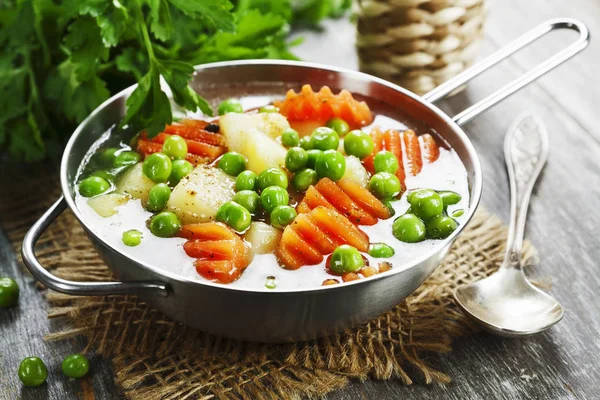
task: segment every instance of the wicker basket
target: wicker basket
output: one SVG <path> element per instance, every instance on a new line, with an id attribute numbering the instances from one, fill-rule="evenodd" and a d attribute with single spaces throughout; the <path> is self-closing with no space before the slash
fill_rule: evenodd
<path id="1" fill-rule="evenodd" d="M 418 94 L 424 94 L 462 71 L 474 61 L 482 35 L 485 12 L 484 0 L 359 0 L 355 5 L 355 12 L 357 16 L 357 46 L 360 70 L 375 75 L 400 85 Z"/>

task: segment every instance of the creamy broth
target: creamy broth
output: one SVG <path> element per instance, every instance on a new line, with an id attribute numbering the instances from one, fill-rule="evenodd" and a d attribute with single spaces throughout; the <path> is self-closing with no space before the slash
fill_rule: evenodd
<path id="1" fill-rule="evenodd" d="M 75 200 L 85 222 L 97 236 L 119 251 L 145 263 L 183 278 L 200 281 L 207 281 L 196 272 L 194 265 L 195 259 L 186 255 L 183 248 L 186 238 L 160 238 L 153 235 L 147 227 L 147 222 L 153 214 L 145 210 L 139 200 L 131 200 L 119 207 L 117 214 L 109 217 L 100 217 L 87 203 L 88 199 L 77 193 Z M 416 177 L 408 174 L 405 183 L 408 190 L 419 188 L 428 188 L 436 190 L 450 190 L 460 194 L 462 198 L 459 203 L 448 207 L 448 216 L 457 210 L 464 210 L 463 215 L 454 218 L 459 225 L 465 222 L 469 203 L 469 187 L 466 169 L 455 152 L 446 145 L 436 133 L 421 124 L 411 121 L 403 115 L 373 106 L 375 102 L 370 99 L 366 99 L 376 116 L 372 124 L 362 129 L 368 133 L 373 126 L 379 126 L 383 129 L 413 129 L 419 133 L 431 133 L 440 145 L 440 157 L 432 164 L 424 163 L 422 170 Z M 312 288 L 321 286 L 324 280 L 333 278 L 341 282 L 340 277 L 329 274 L 325 267 L 327 256 L 321 264 L 301 267 L 297 270 L 285 270 L 279 266 L 274 254 L 260 254 L 254 256 L 253 260 L 238 280 L 227 286 L 263 291 L 282 291 L 287 289 Z M 388 261 L 394 270 L 407 268 L 416 257 L 423 257 L 432 253 L 447 244 L 446 240 L 427 240 L 417 243 L 404 243 L 393 237 L 391 227 L 394 219 L 405 213 L 409 206 L 405 193 L 400 200 L 392 202 L 395 215 L 372 226 L 359 226 L 368 235 L 371 243 L 381 242 L 391 246 L 395 251 L 395 255 L 386 259 L 376 258 L 363 254 L 374 267 L 383 261 Z M 275 96 L 249 96 L 240 98 L 245 109 L 252 109 L 272 102 Z M 122 241 L 122 233 L 132 229 L 138 229 L 144 235 L 141 244 L 135 247 L 128 247 Z M 89 152 L 92 153 L 108 142 L 116 143 L 121 140 L 106 133 Z M 274 277 L 276 286 L 273 290 L 264 285 L 269 277 Z M 187 117 L 201 118 L 191 114 Z M 83 165 L 80 174 L 85 170 Z"/>

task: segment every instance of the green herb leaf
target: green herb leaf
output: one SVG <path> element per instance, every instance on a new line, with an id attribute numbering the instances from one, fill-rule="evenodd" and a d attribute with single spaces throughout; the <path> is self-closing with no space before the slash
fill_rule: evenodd
<path id="1" fill-rule="evenodd" d="M 170 38 L 173 29 L 171 15 L 167 0 L 149 0 L 151 23 L 150 28 L 154 35 L 161 40 L 166 41 Z"/>
<path id="2" fill-rule="evenodd" d="M 121 126 L 128 125 L 137 130 L 145 129 L 148 135 L 152 137 L 164 130 L 165 125 L 172 123 L 172 117 L 171 106 L 168 97 L 161 89 L 159 72 L 155 67 L 151 67 L 149 72 L 140 80 L 137 87 L 126 101 L 127 112 Z"/>
<path id="3" fill-rule="evenodd" d="M 206 115 L 213 116 L 212 111 L 206 100 L 201 97 L 194 91 L 188 85 L 194 71 L 194 67 L 190 64 L 181 61 L 165 60 L 159 61 L 159 70 L 165 80 L 173 92 L 173 96 L 176 103 L 190 111 L 195 112 L 198 108 Z"/>
<path id="4" fill-rule="evenodd" d="M 230 10 L 234 7 L 228 0 L 168 0 L 171 4 L 179 9 L 189 16 L 210 21 L 215 29 L 230 32 L 235 30 L 234 18 Z"/>
<path id="5" fill-rule="evenodd" d="M 64 40 L 65 44 L 71 51 L 70 61 L 76 65 L 75 70 L 78 80 L 83 81 L 92 78 L 98 64 L 100 60 L 105 61 L 108 57 L 108 48 L 105 47 L 100 33 L 100 29 L 93 18 L 89 17 L 82 17 L 70 25 L 68 29 L 69 32 Z"/>

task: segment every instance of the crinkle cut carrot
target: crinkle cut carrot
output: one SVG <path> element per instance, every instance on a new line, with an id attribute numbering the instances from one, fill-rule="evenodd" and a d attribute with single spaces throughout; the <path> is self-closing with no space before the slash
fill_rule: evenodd
<path id="1" fill-rule="evenodd" d="M 407 130 L 402 133 L 404 145 L 404 157 L 403 158 L 406 170 L 410 172 L 414 177 L 421 171 L 422 167 L 422 161 L 420 145 L 419 141 L 416 134 L 413 130 Z"/>
<path id="2" fill-rule="evenodd" d="M 276 255 L 281 265 L 288 269 L 297 269 L 304 265 L 311 265 L 321 263 L 325 255 L 332 253 L 335 248 L 342 244 L 349 244 L 355 247 L 360 251 L 367 251 L 369 244 L 368 236 L 337 211 L 326 207 L 320 206 L 307 213 L 298 215 L 294 221 L 285 228 L 276 250 Z"/>
<path id="3" fill-rule="evenodd" d="M 349 179 L 342 179 L 336 183 L 344 192 L 347 195 L 360 207 L 374 217 L 380 219 L 388 219 L 391 215 L 389 208 L 362 186 L 354 181 Z"/>
<path id="4" fill-rule="evenodd" d="M 429 134 L 424 134 L 418 137 L 421 144 L 423 151 L 423 157 L 428 163 L 432 163 L 436 161 L 439 157 L 440 153 L 439 147 L 435 141 L 435 139 Z"/>
<path id="5" fill-rule="evenodd" d="M 323 207 L 317 207 L 309 213 L 315 222 L 322 230 L 339 238 L 344 242 L 364 252 L 368 250 L 369 244 L 368 236 L 342 215 L 336 211 Z"/>
<path id="6" fill-rule="evenodd" d="M 233 261 L 229 260 L 221 260 L 217 261 L 213 260 L 199 260 L 201 259 L 195 261 L 195 265 L 197 273 L 206 279 L 225 284 L 231 283 L 238 279 L 241 275 L 242 271 L 236 267 Z"/>
<path id="7" fill-rule="evenodd" d="M 233 260 L 236 256 L 236 251 L 239 251 L 234 240 L 209 240 L 205 241 L 195 240 L 190 240 L 184 244 L 184 250 L 188 256 L 195 258 L 213 260 Z"/>
<path id="8" fill-rule="evenodd" d="M 328 178 L 323 178 L 315 185 L 315 189 L 331 204 L 334 206 L 336 210 L 348 218 L 352 223 L 359 225 L 376 225 L 377 219 L 361 208 L 335 183 Z"/>
<path id="9" fill-rule="evenodd" d="M 360 128 L 371 123 L 373 119 L 372 113 L 366 103 L 357 101 L 348 90 L 343 90 L 337 95 L 333 94 L 328 86 L 323 86 L 319 92 L 314 92 L 310 85 L 304 85 L 298 94 L 291 89 L 287 92 L 286 97 L 283 101 L 275 102 L 275 105 L 280 108 L 280 113 L 286 116 L 290 122 L 297 121 L 319 121 L 324 123 L 330 119 L 336 117 L 344 119 L 352 129 Z"/>
<path id="10" fill-rule="evenodd" d="M 195 263 L 196 269 L 199 274 L 207 279 L 221 283 L 230 283 L 238 278 L 251 261 L 252 257 L 249 249 L 242 239 L 226 226 L 217 222 L 201 223 L 184 225 L 178 235 L 188 239 L 183 248 L 187 255 L 197 259 Z"/>
<path id="11" fill-rule="evenodd" d="M 194 154 L 207 157 L 213 160 L 226 152 L 226 148 L 222 146 L 215 146 L 200 142 L 194 141 L 190 141 L 186 140 L 188 147 L 188 152 Z"/>
<path id="12" fill-rule="evenodd" d="M 403 189 L 405 188 L 405 170 L 403 160 L 402 147 L 402 143 L 399 132 L 395 130 L 389 130 L 385 132 L 385 140 L 384 138 L 385 145 L 385 149 L 393 153 L 397 160 L 399 165 L 396 175 L 399 180 L 401 184 Z"/>
<path id="13" fill-rule="evenodd" d="M 370 134 L 373 140 L 374 144 L 374 149 L 372 153 L 363 160 L 363 164 L 368 171 L 372 173 L 375 173 L 374 166 L 374 157 L 379 151 L 383 150 L 384 142 L 384 134 L 379 127 L 374 127 Z"/>
<path id="14" fill-rule="evenodd" d="M 292 229 L 296 231 L 301 236 L 319 250 L 323 254 L 328 254 L 334 251 L 341 243 L 338 243 L 326 234 L 319 228 L 308 214 L 300 214 L 295 219 L 292 224 L 293 225 Z"/>
<path id="15" fill-rule="evenodd" d="M 224 224 L 216 222 L 208 222 L 204 223 L 199 223 L 183 225 L 178 236 L 191 240 L 224 240 L 236 238 L 236 234 Z"/>
<path id="16" fill-rule="evenodd" d="M 137 151 L 145 157 L 151 154 L 162 151 L 162 144 L 142 139 L 138 139 Z M 212 161 L 211 159 L 199 155 L 188 153 L 186 156 L 186 160 L 195 165 L 203 164 Z"/>
<path id="17" fill-rule="evenodd" d="M 306 192 L 303 201 L 311 210 L 319 206 L 329 207 L 330 208 L 334 208 L 334 206 L 321 194 L 319 190 L 317 190 L 315 186 L 311 185 Z"/>
<path id="18" fill-rule="evenodd" d="M 296 210 L 298 214 L 306 213 L 310 212 L 311 209 L 306 202 L 302 201 L 297 205 Z"/>
<path id="19" fill-rule="evenodd" d="M 294 229 L 290 229 L 281 237 L 280 245 L 285 247 L 297 258 L 302 261 L 302 265 L 312 265 L 320 263 L 323 259 L 323 255 L 319 251 L 300 236 Z"/>
<path id="20" fill-rule="evenodd" d="M 223 135 L 207 131 L 203 129 L 200 129 L 193 125 L 167 125 L 164 131 L 164 133 L 172 135 L 179 135 L 185 139 L 199 141 L 208 144 L 218 146 L 226 146 L 226 141 Z"/>

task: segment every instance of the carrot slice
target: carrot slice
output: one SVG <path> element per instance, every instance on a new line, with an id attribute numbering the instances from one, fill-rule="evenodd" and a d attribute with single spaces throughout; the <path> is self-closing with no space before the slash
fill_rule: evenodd
<path id="1" fill-rule="evenodd" d="M 310 209 L 313 209 L 319 206 L 322 206 L 330 208 L 335 209 L 335 207 L 313 186 L 311 185 L 306 192 L 303 202 L 305 202 Z"/>
<path id="2" fill-rule="evenodd" d="M 342 279 L 344 282 L 348 282 L 361 279 L 359 278 L 361 277 L 357 274 L 352 272 L 350 272 L 342 275 Z"/>
<path id="3" fill-rule="evenodd" d="M 188 256 L 195 258 L 213 260 L 234 260 L 237 256 L 236 252 L 240 250 L 238 244 L 233 240 L 211 240 L 207 241 L 193 240 L 194 241 L 189 241 L 184 244 L 184 250 Z"/>
<path id="4" fill-rule="evenodd" d="M 288 247 L 288 246 L 280 242 L 280 243 L 275 252 L 277 258 L 280 264 L 286 269 L 295 270 L 303 266 L 304 262 L 300 258 L 296 257 L 293 253 Z"/>
<path id="5" fill-rule="evenodd" d="M 237 237 L 233 231 L 224 224 L 217 222 L 208 222 L 204 223 L 188 224 L 183 225 L 179 233 L 179 236 L 190 240 L 222 240 L 233 239 Z"/>
<path id="6" fill-rule="evenodd" d="M 368 106 L 365 102 L 360 102 L 355 99 L 349 91 L 343 90 L 337 95 L 333 94 L 327 86 L 323 86 L 319 92 L 314 92 L 310 85 L 304 85 L 298 94 L 291 89 L 287 92 L 286 97 L 283 101 L 275 102 L 275 106 L 279 107 L 280 113 L 286 116 L 290 122 L 297 121 L 306 121 L 310 120 L 317 121 L 324 123 L 330 119 L 336 117 L 343 118 L 353 130 L 369 124 L 373 121 L 373 116 Z"/>
<path id="7" fill-rule="evenodd" d="M 384 134 L 379 127 L 374 127 L 370 134 L 373 140 L 374 144 L 374 149 L 372 153 L 363 160 L 363 164 L 368 171 L 372 173 L 376 172 L 375 171 L 374 166 L 374 158 L 377 153 L 383 149 L 384 141 Z"/>
<path id="8" fill-rule="evenodd" d="M 429 134 L 424 134 L 419 137 L 423 151 L 423 157 L 428 163 L 432 163 L 438 159 L 440 154 L 439 146 L 438 146 L 433 137 Z"/>
<path id="9" fill-rule="evenodd" d="M 319 228 L 308 214 L 302 214 L 297 216 L 293 223 L 291 225 L 291 229 L 295 230 L 299 235 L 316 248 L 323 254 L 328 254 L 334 251 L 338 244 L 335 242 L 321 230 Z"/>
<path id="10" fill-rule="evenodd" d="M 323 255 L 314 247 L 305 240 L 293 229 L 286 229 L 281 239 L 281 244 L 286 247 L 289 251 L 293 253 L 296 258 L 301 259 L 304 265 L 312 265 L 320 263 L 323 259 Z"/>
<path id="11" fill-rule="evenodd" d="M 397 159 L 399 166 L 396 175 L 399 180 L 401 184 L 403 189 L 405 188 L 405 171 L 403 163 L 402 147 L 402 143 L 400 137 L 400 133 L 395 130 L 388 130 L 385 134 L 385 146 L 386 150 L 392 152 Z"/>
<path id="12" fill-rule="evenodd" d="M 371 215 L 380 219 L 386 219 L 390 217 L 391 213 L 387 206 L 374 196 L 364 187 L 352 180 L 348 179 L 342 179 L 336 183 L 344 192 L 347 195 L 364 210 L 365 210 Z"/>
<path id="13" fill-rule="evenodd" d="M 336 210 L 346 216 L 352 223 L 363 225 L 375 225 L 378 220 L 359 207 L 349 196 L 332 181 L 328 178 L 323 178 L 314 186 L 326 200 L 334 206 Z"/>
<path id="14" fill-rule="evenodd" d="M 405 168 L 414 176 L 420 172 L 422 168 L 422 164 L 421 151 L 419 141 L 414 131 L 411 130 L 403 131 L 404 151 L 405 158 L 403 158 L 405 164 Z"/>
<path id="15" fill-rule="evenodd" d="M 138 142 L 137 147 L 137 151 L 145 156 L 147 156 L 150 154 L 162 151 L 162 144 L 143 139 L 139 139 Z"/>
<path id="16" fill-rule="evenodd" d="M 311 209 L 306 202 L 302 201 L 297 205 L 296 210 L 298 214 L 305 213 L 307 213 L 311 211 Z"/>
<path id="17" fill-rule="evenodd" d="M 223 135 L 210 132 L 203 129 L 199 129 L 192 125 L 167 125 L 164 131 L 166 134 L 177 135 L 181 136 L 185 139 L 197 141 L 217 146 L 223 146 L 227 144 Z"/>
<path id="18" fill-rule="evenodd" d="M 215 159 L 226 152 L 225 148 L 221 146 L 215 146 L 195 141 L 190 141 L 186 140 L 188 147 L 188 152 L 198 155 L 208 157 L 214 160 Z"/>
<path id="19" fill-rule="evenodd" d="M 243 271 L 236 267 L 233 261 L 229 260 L 222 260 L 218 261 L 210 260 L 198 260 L 195 262 L 196 272 L 206 279 L 217 282 L 226 284 L 237 280 Z"/>
<path id="20" fill-rule="evenodd" d="M 343 240 L 346 243 L 355 247 L 360 251 L 367 251 L 369 246 L 369 240 L 367 235 L 354 225 L 346 218 L 342 215 L 335 211 L 324 207 L 317 207 L 309 213 L 320 229 Z"/>

